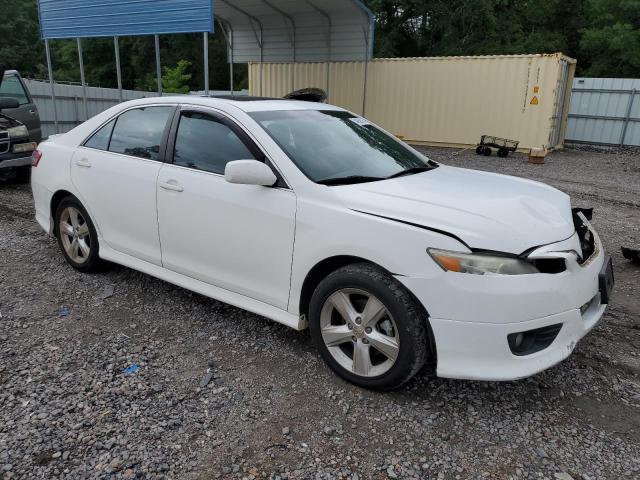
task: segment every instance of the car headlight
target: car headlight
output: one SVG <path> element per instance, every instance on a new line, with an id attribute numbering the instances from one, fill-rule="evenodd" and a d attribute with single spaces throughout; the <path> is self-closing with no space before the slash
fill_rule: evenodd
<path id="1" fill-rule="evenodd" d="M 514 257 L 479 253 L 475 254 L 465 253 L 434 249 L 427 249 L 430 255 L 443 270 L 461 273 L 465 273 L 479 275 L 516 275 L 540 273 L 538 269 L 532 264 L 524 260 Z"/>
<path id="2" fill-rule="evenodd" d="M 13 138 L 18 137 L 28 137 L 29 135 L 28 128 L 24 125 L 18 125 L 20 126 L 13 127 L 8 129 L 7 131 L 9 135 L 9 137 Z"/>

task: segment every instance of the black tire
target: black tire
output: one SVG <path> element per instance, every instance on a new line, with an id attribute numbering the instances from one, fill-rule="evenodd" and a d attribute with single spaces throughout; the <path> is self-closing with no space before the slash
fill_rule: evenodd
<path id="1" fill-rule="evenodd" d="M 14 173 L 13 182 L 17 184 L 22 184 L 29 183 L 31 175 L 31 166 L 24 166 L 15 168 Z"/>
<path id="2" fill-rule="evenodd" d="M 508 156 L 509 152 L 508 148 L 502 147 L 497 151 L 497 155 L 502 158 L 506 158 Z"/>
<path id="3" fill-rule="evenodd" d="M 483 151 L 483 155 L 486 156 L 491 156 L 492 151 L 490 147 L 485 147 Z"/>
<path id="4" fill-rule="evenodd" d="M 476 148 L 476 154 L 480 155 L 483 154 L 484 150 L 485 147 L 482 145 L 478 145 Z"/>
<path id="5" fill-rule="evenodd" d="M 99 254 L 99 246 L 97 233 L 94 225 L 87 211 L 77 199 L 72 196 L 68 196 L 61 201 L 56 210 L 55 215 L 54 232 L 61 250 L 65 259 L 72 267 L 81 272 L 85 273 L 89 273 L 98 271 L 102 264 Z M 62 214 L 69 206 L 79 211 L 83 218 L 84 222 L 88 228 L 89 253 L 83 261 L 75 261 L 67 252 L 64 245 L 63 236 L 60 226 Z"/>
<path id="6" fill-rule="evenodd" d="M 310 330 L 313 341 L 324 359 L 331 369 L 344 379 L 358 386 L 370 389 L 387 391 L 397 388 L 413 377 L 434 356 L 431 352 L 429 330 L 427 313 L 415 298 L 395 279 L 383 269 L 368 263 L 358 263 L 346 266 L 328 275 L 318 286 L 312 295 L 309 311 Z M 397 357 L 389 370 L 379 376 L 364 376 L 356 374 L 341 365 L 333 356 L 323 340 L 321 325 L 321 313 L 329 297 L 342 289 L 358 289 L 371 294 L 382 303 L 392 317 L 397 327 L 398 343 L 399 347 Z"/>

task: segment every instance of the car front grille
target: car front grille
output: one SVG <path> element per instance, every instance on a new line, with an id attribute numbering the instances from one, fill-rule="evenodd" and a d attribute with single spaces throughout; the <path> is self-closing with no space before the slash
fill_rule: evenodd
<path id="1" fill-rule="evenodd" d="M 8 152 L 10 147 L 10 142 L 9 135 L 7 131 L 1 131 L 0 134 L 0 154 L 3 154 Z"/>
<path id="2" fill-rule="evenodd" d="M 574 210 L 573 215 L 573 220 L 579 239 L 582 251 L 582 255 L 578 262 L 581 264 L 585 263 L 594 253 L 596 249 L 595 238 L 594 234 L 591 230 L 588 225 L 583 219 L 579 211 Z"/>

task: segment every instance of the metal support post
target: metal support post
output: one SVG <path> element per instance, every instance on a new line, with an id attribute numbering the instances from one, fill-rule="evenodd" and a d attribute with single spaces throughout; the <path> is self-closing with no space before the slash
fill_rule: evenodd
<path id="1" fill-rule="evenodd" d="M 159 35 L 154 35 L 155 45 L 156 68 L 157 86 L 157 91 L 159 96 L 162 96 L 162 78 L 161 71 L 160 54 Z"/>
<path id="2" fill-rule="evenodd" d="M 120 58 L 119 41 L 118 37 L 114 37 L 115 58 L 116 62 L 117 85 L 119 93 L 119 101 L 122 102 L 123 100 L 123 91 L 122 84 L 121 67 Z"/>
<path id="3" fill-rule="evenodd" d="M 51 91 L 51 98 L 53 106 L 54 120 L 54 125 L 56 134 L 59 133 L 59 128 L 57 112 L 56 103 L 55 88 L 54 84 L 51 57 L 50 49 L 48 39 L 45 39 L 45 48 L 48 73 Z"/>
<path id="4" fill-rule="evenodd" d="M 89 117 L 87 99 L 86 84 L 84 67 L 81 40 L 80 38 L 77 38 L 77 46 L 79 59 L 80 75 L 82 87 L 83 103 L 84 110 L 85 116 L 86 121 Z"/>

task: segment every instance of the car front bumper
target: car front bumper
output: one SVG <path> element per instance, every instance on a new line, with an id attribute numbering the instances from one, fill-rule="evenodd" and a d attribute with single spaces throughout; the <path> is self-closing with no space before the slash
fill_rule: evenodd
<path id="1" fill-rule="evenodd" d="M 573 309 L 561 313 L 527 321 L 504 324 L 474 323 L 434 318 L 429 318 L 437 349 L 437 376 L 449 378 L 498 381 L 513 380 L 528 377 L 559 363 L 571 354 L 580 339 L 586 335 L 598 322 L 607 307 L 596 300 L 583 315 L 579 309 Z M 547 348 L 532 354 L 520 356 L 514 355 L 510 350 L 507 339 L 509 334 L 536 329 L 558 324 L 562 326 L 557 336 Z"/>
<path id="2" fill-rule="evenodd" d="M 600 320 L 607 305 L 601 302 L 601 272 L 609 259 L 604 253 L 601 242 L 594 230 L 597 248 L 593 255 L 581 265 L 571 250 L 575 250 L 575 237 L 538 249 L 532 254 L 540 258 L 564 257 L 567 268 L 563 273 L 550 274 L 482 276 L 448 272 L 429 277 L 395 277 L 418 298 L 428 312 L 437 356 L 437 375 L 442 377 L 478 380 L 513 380 L 530 376 L 555 365 L 570 355 L 579 340 L 587 334 Z M 539 351 L 515 354 L 509 344 L 508 335 L 552 326 L 560 324 L 560 330 L 550 343 Z"/>

